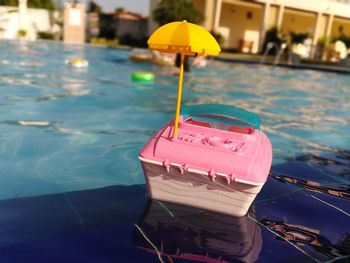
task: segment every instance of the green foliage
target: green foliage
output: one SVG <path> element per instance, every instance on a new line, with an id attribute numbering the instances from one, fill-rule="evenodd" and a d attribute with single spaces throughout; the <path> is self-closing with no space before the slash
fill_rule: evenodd
<path id="1" fill-rule="evenodd" d="M 27 31 L 23 29 L 20 29 L 20 31 L 19 29 L 17 33 L 18 37 L 25 37 L 27 35 Z"/>
<path id="2" fill-rule="evenodd" d="M 55 9 L 55 6 L 52 0 L 28 0 L 28 7 L 35 8 L 40 8 L 44 9 L 53 10 Z"/>
<path id="3" fill-rule="evenodd" d="M 277 27 L 272 27 L 272 28 L 266 31 L 265 40 L 267 42 L 271 42 L 275 43 L 280 44 L 283 42 L 283 37 L 281 33 Z"/>
<path id="4" fill-rule="evenodd" d="M 93 37 L 90 39 L 90 43 L 94 45 L 99 45 L 111 47 L 118 47 L 119 45 L 119 40 L 116 38 L 111 40 L 104 38 Z"/>
<path id="5" fill-rule="evenodd" d="M 28 0 L 27 5 L 30 8 L 39 8 L 51 10 L 54 10 L 55 8 L 54 2 L 51 0 Z M 17 0 L 0 0 L 0 5 L 9 6 L 18 6 L 19 1 Z"/>
<path id="6" fill-rule="evenodd" d="M 210 32 L 213 37 L 215 38 L 219 45 L 221 45 L 223 41 L 223 37 L 222 34 L 217 32 L 212 31 Z"/>
<path id="7" fill-rule="evenodd" d="M 116 9 L 115 7 L 115 12 L 118 12 L 116 13 L 120 12 L 124 12 L 125 10 L 125 9 L 121 7 L 117 7 Z"/>
<path id="8" fill-rule="evenodd" d="M 273 27 L 266 31 L 265 36 L 262 52 L 263 50 L 263 53 L 266 49 L 267 44 L 270 42 L 275 44 L 271 50 L 270 50 L 269 54 L 276 54 L 277 51 L 277 47 L 281 45 L 285 40 L 283 35 L 281 33 L 277 27 Z"/>
<path id="9" fill-rule="evenodd" d="M 158 6 L 153 12 L 153 19 L 161 25 L 163 25 L 170 22 L 186 20 L 193 23 L 198 24 L 203 21 L 203 15 L 196 7 L 192 1 L 186 0 L 161 0 Z"/>
<path id="10" fill-rule="evenodd" d="M 55 38 L 54 34 L 50 32 L 43 31 L 39 31 L 37 34 L 37 38 L 40 39 L 50 40 L 54 40 Z"/>
<path id="11" fill-rule="evenodd" d="M 324 47 L 325 47 L 331 43 L 335 42 L 334 41 L 332 38 L 332 37 L 323 36 L 319 38 L 317 42 L 317 45 L 323 48 Z"/>
<path id="12" fill-rule="evenodd" d="M 93 1 L 89 1 L 88 10 L 88 12 L 92 12 L 100 14 L 101 12 L 102 14 L 102 9 L 100 5 L 97 4 Z"/>
<path id="13" fill-rule="evenodd" d="M 119 41 L 116 37 L 116 39 L 108 41 L 107 44 L 108 47 L 118 47 L 119 45 Z"/>
<path id="14" fill-rule="evenodd" d="M 94 37 L 90 39 L 90 43 L 94 45 L 107 45 L 107 44 L 109 40 L 108 40 L 105 38 L 100 38 Z"/>
<path id="15" fill-rule="evenodd" d="M 296 33 L 292 31 L 291 33 L 290 31 L 291 43 L 294 44 L 299 44 L 303 43 L 306 39 L 310 37 L 309 34 L 310 33 Z"/>
<path id="16" fill-rule="evenodd" d="M 18 6 L 18 0 L 0 0 L 0 5 L 7 6 Z"/>

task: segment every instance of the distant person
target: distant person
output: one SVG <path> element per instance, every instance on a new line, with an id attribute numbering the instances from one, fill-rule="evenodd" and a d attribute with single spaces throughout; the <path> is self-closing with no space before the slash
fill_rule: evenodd
<path id="1" fill-rule="evenodd" d="M 207 66 L 208 63 L 206 57 L 204 56 L 197 56 L 193 59 L 192 66 L 194 66 L 200 68 Z"/>
<path id="2" fill-rule="evenodd" d="M 169 53 L 165 53 L 154 50 L 152 52 L 153 56 L 152 63 L 153 63 L 159 66 L 173 66 L 174 64 L 175 58 L 175 54 Z"/>

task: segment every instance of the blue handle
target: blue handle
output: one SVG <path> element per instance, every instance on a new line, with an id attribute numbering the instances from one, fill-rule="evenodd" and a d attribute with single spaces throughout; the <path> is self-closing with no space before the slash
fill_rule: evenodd
<path id="1" fill-rule="evenodd" d="M 181 111 L 181 115 L 186 119 L 191 116 L 213 116 L 213 117 L 217 116 L 226 118 L 235 119 L 246 123 L 252 126 L 256 129 L 260 130 L 260 118 L 258 115 L 237 107 L 219 104 L 200 104 L 196 105 L 189 105 L 184 107 Z"/>

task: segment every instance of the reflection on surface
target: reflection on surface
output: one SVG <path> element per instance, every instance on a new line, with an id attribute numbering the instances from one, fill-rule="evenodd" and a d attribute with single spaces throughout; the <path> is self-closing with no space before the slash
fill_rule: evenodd
<path id="1" fill-rule="evenodd" d="M 285 162 L 274 167 L 272 174 L 281 176 L 294 177 L 303 181 L 312 181 L 307 184 L 309 185 L 314 184 L 338 189 L 340 187 L 343 189 L 350 185 L 350 153 L 349 151 L 337 149 L 332 152 L 330 151 L 317 152 L 299 156 L 286 158 Z M 286 177 L 283 181 L 289 181 Z"/>
<path id="2" fill-rule="evenodd" d="M 303 189 L 320 193 L 324 193 L 329 195 L 350 200 L 350 152 L 342 150 L 333 153 L 327 152 L 318 155 L 312 154 L 287 159 L 289 160 L 284 164 L 275 166 L 271 174 L 272 178 L 280 182 L 289 184 L 303 188 Z"/>
<path id="3" fill-rule="evenodd" d="M 281 240 L 286 240 L 301 246 L 307 245 L 312 247 L 314 249 L 330 259 L 338 258 L 342 256 L 347 256 L 350 251 L 350 233 L 344 234 L 336 244 L 332 244 L 330 240 L 321 235 L 320 231 L 306 226 L 289 224 L 283 221 L 274 221 L 267 219 L 265 219 L 260 221 L 263 225 L 271 229 L 278 234 L 283 238 L 277 237 L 275 238 Z"/>
<path id="4" fill-rule="evenodd" d="M 70 263 L 82 262 L 86 263 L 145 262 L 153 262 L 153 255 L 148 257 L 144 255 L 130 244 L 130 239 L 134 225 L 146 202 L 144 185 L 135 185 L 133 186 L 113 186 L 96 189 L 30 197 L 8 199 L 0 201 L 0 263 L 7 263 L 21 262 L 32 263 L 42 262 L 59 263 L 65 262 Z"/>
<path id="5" fill-rule="evenodd" d="M 243 217 L 234 217 L 181 205 L 164 202 L 149 200 L 143 215 L 139 220 L 134 231 L 133 238 L 133 244 L 151 253 L 159 253 L 159 257 L 176 258 L 194 260 L 200 262 L 256 262 L 262 246 L 262 239 L 260 229 L 257 223 L 247 216 Z"/>
<path id="6" fill-rule="evenodd" d="M 274 247 L 280 245 L 284 247 L 293 247 L 308 257 L 309 262 L 350 262 L 350 177 L 350 155 L 348 151 L 339 149 L 332 152 L 320 152 L 289 158 L 283 164 L 273 165 L 269 179 L 254 204 L 257 220 L 263 228 L 274 234 Z M 264 236 L 264 246 L 267 241 Z M 267 246 L 272 248 L 271 244 Z"/>
<path id="7" fill-rule="evenodd" d="M 113 186 L 96 189 L 30 197 L 9 199 L 0 201 L 0 248 L 17 244 L 28 244 L 49 238 L 56 238 L 65 235 L 76 234 L 89 231 L 95 229 L 108 227 L 115 224 L 131 223 L 130 221 L 136 220 L 146 200 L 144 197 L 145 188 L 139 184 L 134 186 Z M 125 198 L 129 201 L 124 202 Z"/>
<path id="8" fill-rule="evenodd" d="M 62 86 L 63 90 L 64 90 L 71 96 L 79 96 L 86 95 L 90 93 L 90 91 L 87 87 L 87 85 L 83 82 L 75 82 L 71 80 L 70 81 L 64 82 Z"/>
<path id="9" fill-rule="evenodd" d="M 307 162 L 311 166 L 322 169 L 340 177 L 349 178 L 349 185 L 350 183 L 350 152 L 345 150 L 338 150 L 334 152 L 325 152 L 321 154 L 310 154 L 293 158 L 288 158 L 287 161 L 297 160 L 295 161 Z"/>
<path id="10" fill-rule="evenodd" d="M 299 180 L 299 179 L 287 176 L 279 175 L 272 174 L 271 176 L 275 179 L 281 182 L 293 184 L 301 187 L 307 190 L 313 191 L 321 193 L 325 193 L 334 196 L 343 198 L 348 199 L 350 200 L 350 187 L 346 186 L 340 186 L 339 188 L 323 186 L 320 183 L 312 181 Z"/>

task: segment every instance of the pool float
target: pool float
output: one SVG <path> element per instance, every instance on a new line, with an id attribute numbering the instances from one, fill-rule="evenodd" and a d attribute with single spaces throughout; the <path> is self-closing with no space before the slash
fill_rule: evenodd
<path id="1" fill-rule="evenodd" d="M 175 57 L 171 54 L 162 53 L 154 51 L 155 52 L 151 52 L 147 50 L 139 49 L 135 49 L 130 53 L 129 58 L 132 61 L 136 63 L 141 63 L 146 62 L 154 64 L 160 66 L 174 66 L 175 61 Z"/>
<path id="2" fill-rule="evenodd" d="M 134 82 L 143 83 L 153 83 L 155 79 L 155 77 L 153 73 L 151 72 L 136 72 L 132 73 L 131 77 Z"/>
<path id="3" fill-rule="evenodd" d="M 154 64 L 158 66 L 174 66 L 174 60 L 168 57 L 155 57 L 151 55 L 153 54 L 134 54 L 129 56 L 130 60 L 131 60 L 136 63 L 139 63 L 146 62 Z"/>
<path id="4" fill-rule="evenodd" d="M 152 62 L 151 61 L 153 57 L 152 54 L 146 54 L 141 53 L 137 54 L 130 54 L 129 59 L 130 57 L 130 60 L 136 63 L 148 62 Z"/>
<path id="5" fill-rule="evenodd" d="M 66 60 L 66 63 L 67 65 L 79 68 L 87 67 L 89 64 L 87 60 L 77 57 L 78 58 L 69 59 L 71 60 Z"/>
<path id="6" fill-rule="evenodd" d="M 175 57 L 177 57 L 173 54 L 163 53 L 155 51 L 153 53 L 153 57 L 150 62 L 156 65 L 161 66 L 174 66 L 175 64 Z"/>

